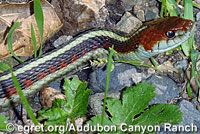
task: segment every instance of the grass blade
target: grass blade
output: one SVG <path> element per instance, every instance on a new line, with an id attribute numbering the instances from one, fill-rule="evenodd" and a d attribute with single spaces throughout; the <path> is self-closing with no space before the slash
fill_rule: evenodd
<path id="1" fill-rule="evenodd" d="M 10 70 L 14 85 L 16 89 L 18 94 L 20 97 L 21 101 L 25 108 L 31 120 L 33 121 L 34 125 L 38 125 L 38 123 L 34 114 L 33 111 L 32 111 L 30 106 L 25 96 L 24 96 L 19 83 L 16 77 L 13 72 L 13 70 L 11 64 L 11 58 L 9 57 Z"/>
<path id="2" fill-rule="evenodd" d="M 13 57 L 15 57 L 20 63 L 24 63 L 20 58 L 16 56 L 13 50 L 12 43 L 12 37 L 13 33 L 17 27 L 18 27 L 20 23 L 18 22 L 16 22 L 11 28 L 9 32 L 8 31 L 7 42 L 9 50 Z"/>
<path id="3" fill-rule="evenodd" d="M 21 101 L 27 112 L 29 116 L 35 125 L 38 125 L 38 123 L 34 114 L 33 111 L 32 111 L 30 106 L 25 96 L 24 96 L 18 81 L 16 77 L 13 72 L 11 72 L 13 81 L 17 91 L 20 97 Z"/>
<path id="4" fill-rule="evenodd" d="M 37 55 L 37 52 L 36 39 L 35 33 L 32 23 L 31 26 L 31 33 L 32 41 L 34 52 L 34 56 L 36 59 Z"/>
<path id="5" fill-rule="evenodd" d="M 177 10 L 176 10 L 178 6 L 175 5 L 177 5 L 175 1 L 173 0 L 166 0 L 166 3 L 167 9 L 170 14 L 170 16 L 177 16 Z"/>
<path id="6" fill-rule="evenodd" d="M 113 59 L 112 61 L 112 56 L 114 52 L 113 47 L 112 45 L 112 49 L 111 47 L 110 51 L 107 67 L 106 82 L 105 92 L 104 101 L 102 114 L 101 123 L 103 126 L 104 122 L 104 117 L 106 106 L 106 99 L 109 86 L 110 76 L 112 65 Z"/>
<path id="7" fill-rule="evenodd" d="M 190 81 L 188 81 L 186 90 L 187 90 L 188 95 L 190 98 L 194 98 L 193 97 L 190 85 Z"/>
<path id="8" fill-rule="evenodd" d="M 34 13 L 36 21 L 40 34 L 41 44 L 39 54 L 40 57 L 42 53 L 43 38 L 43 33 L 44 19 L 43 13 L 41 5 L 40 0 L 34 0 Z"/>
<path id="9" fill-rule="evenodd" d="M 192 0 L 184 0 L 184 18 L 187 19 L 194 20 L 193 13 L 193 5 Z M 190 52 L 192 48 L 194 45 L 194 33 L 193 33 L 190 39 L 189 39 L 181 45 L 182 48 L 185 55 L 188 56 L 190 55 Z"/>
<path id="10" fill-rule="evenodd" d="M 10 68 L 8 65 L 2 62 L 0 62 L 0 70 L 4 72 L 9 70 Z"/>

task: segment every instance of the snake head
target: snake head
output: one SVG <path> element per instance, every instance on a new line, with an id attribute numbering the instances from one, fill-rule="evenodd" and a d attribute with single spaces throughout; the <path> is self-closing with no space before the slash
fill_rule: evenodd
<path id="1" fill-rule="evenodd" d="M 180 45 L 188 39 L 192 34 L 192 32 L 194 28 L 194 23 L 193 21 L 173 16 L 175 17 L 170 17 L 159 19 L 155 21 L 148 22 L 143 25 L 147 26 L 141 33 L 140 41 L 140 45 L 142 45 L 146 51 L 149 50 L 150 50 L 154 53 L 161 53 L 172 49 Z"/>
<path id="2" fill-rule="evenodd" d="M 160 53 L 168 51 L 180 45 L 184 42 L 189 39 L 193 32 L 192 32 L 194 28 L 194 22 L 190 20 L 185 19 L 178 17 L 166 17 L 168 18 L 164 18 L 153 21 L 148 22 L 143 25 L 136 33 L 131 36 L 130 40 L 127 41 L 127 45 L 126 49 L 116 49 L 120 52 L 119 57 L 123 60 L 137 60 L 142 61 L 147 59 Z"/>

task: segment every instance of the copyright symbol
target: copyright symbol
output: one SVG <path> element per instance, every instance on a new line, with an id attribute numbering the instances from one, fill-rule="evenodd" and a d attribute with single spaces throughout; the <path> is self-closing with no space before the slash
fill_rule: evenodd
<path id="1" fill-rule="evenodd" d="M 12 123 L 8 123 L 6 126 L 6 130 L 9 132 L 13 132 L 14 130 L 14 125 Z"/>

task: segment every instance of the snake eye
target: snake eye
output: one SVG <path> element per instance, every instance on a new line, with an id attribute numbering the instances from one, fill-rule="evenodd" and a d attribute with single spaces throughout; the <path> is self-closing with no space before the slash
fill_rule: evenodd
<path id="1" fill-rule="evenodd" d="M 164 34 L 166 35 L 168 39 L 171 39 L 175 37 L 175 32 L 173 31 L 169 31 Z"/>

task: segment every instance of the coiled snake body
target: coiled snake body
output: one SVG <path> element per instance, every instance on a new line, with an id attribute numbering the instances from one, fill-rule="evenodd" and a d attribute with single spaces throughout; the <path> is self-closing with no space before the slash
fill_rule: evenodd
<path id="1" fill-rule="evenodd" d="M 109 47 L 114 46 L 114 48 L 118 53 L 119 58 L 122 60 L 144 60 L 150 57 L 158 54 L 172 49 L 176 47 L 186 41 L 191 35 L 194 25 L 193 21 L 180 18 L 181 17 L 167 17 L 169 18 L 158 19 L 158 20 L 145 23 L 140 29 L 134 33 L 127 34 L 117 31 L 103 29 L 91 30 L 81 34 L 62 46 L 62 47 L 35 59 L 33 59 L 26 63 L 15 68 L 14 69 L 14 73 L 19 82 L 25 96 L 33 95 L 45 86 L 51 82 L 62 77 L 67 74 L 72 73 L 73 71 L 84 67 L 89 60 L 104 56 L 108 54 Z M 4 72 L 0 77 L 0 111 L 5 110 L 10 106 L 11 102 L 15 104 L 20 103 L 20 99 L 14 86 L 11 76 L 11 72 Z"/>

